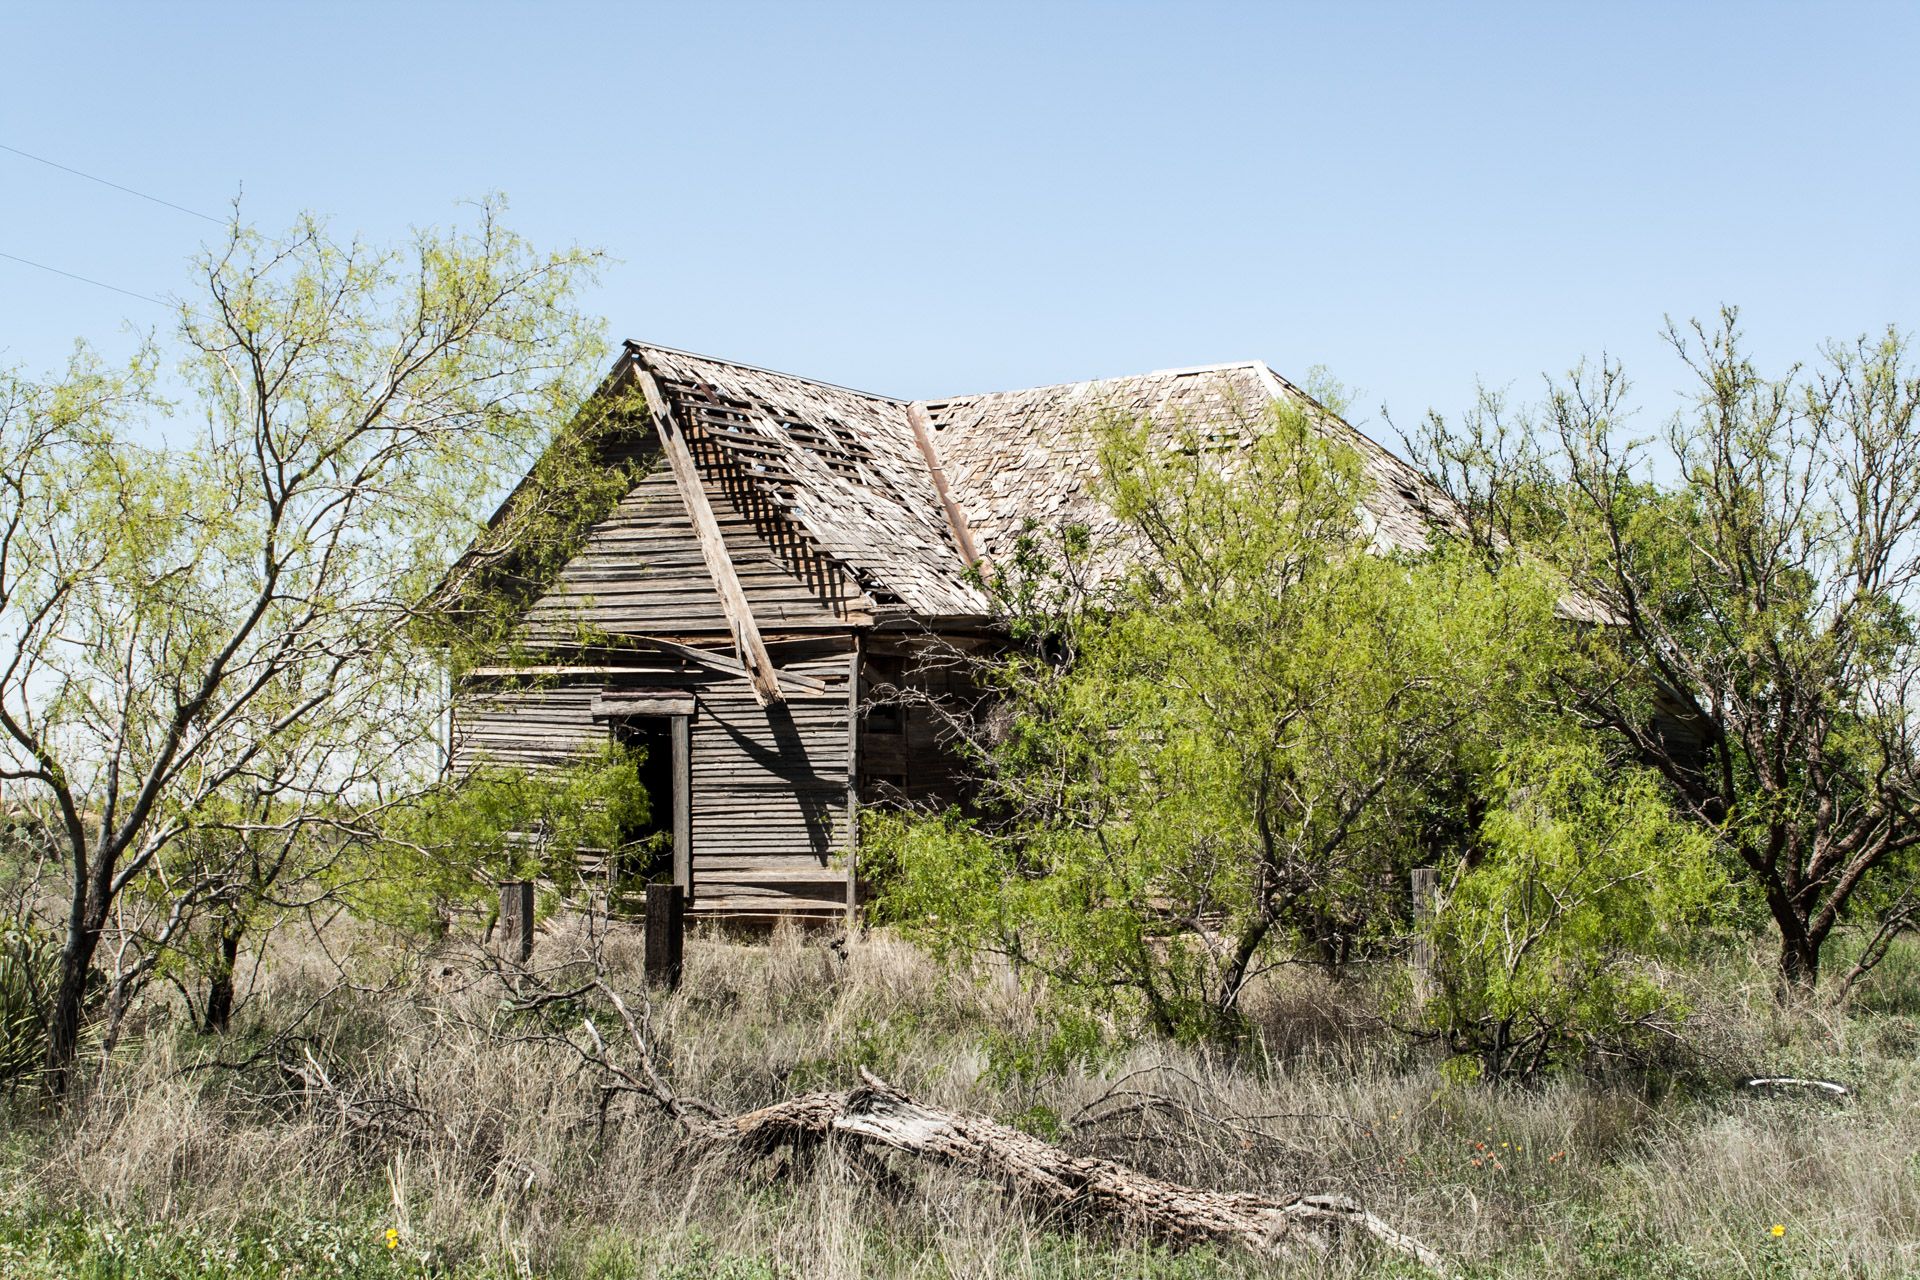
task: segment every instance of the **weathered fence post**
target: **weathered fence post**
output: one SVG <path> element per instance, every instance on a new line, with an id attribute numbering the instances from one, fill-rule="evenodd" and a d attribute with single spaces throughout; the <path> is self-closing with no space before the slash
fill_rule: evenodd
<path id="1" fill-rule="evenodd" d="M 1415 981 L 1424 997 L 1433 976 L 1435 956 L 1430 932 L 1437 914 L 1439 886 L 1436 867 L 1412 868 L 1411 876 L 1413 919 L 1415 932 L 1411 954 L 1411 962 Z"/>
<path id="2" fill-rule="evenodd" d="M 662 984 L 669 990 L 677 989 L 681 975 L 684 933 L 684 897 L 682 887 L 676 884 L 650 884 L 646 890 L 645 977 L 649 985 Z"/>
<path id="3" fill-rule="evenodd" d="M 534 884 L 530 881 L 508 881 L 501 884 L 499 920 L 502 933 L 502 954 L 523 965 L 530 957 L 533 946 L 534 900 Z"/>

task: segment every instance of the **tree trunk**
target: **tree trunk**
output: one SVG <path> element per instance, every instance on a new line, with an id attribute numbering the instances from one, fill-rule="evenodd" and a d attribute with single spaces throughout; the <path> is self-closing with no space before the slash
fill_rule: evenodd
<path id="1" fill-rule="evenodd" d="M 52 1095 L 63 1096 L 68 1088 L 70 1067 L 76 1053 L 84 1009 L 85 988 L 93 957 L 102 933 L 102 929 L 71 926 L 61 957 L 60 977 L 48 1016 L 48 1034 L 44 1088 Z"/>
<path id="2" fill-rule="evenodd" d="M 1213 1012 L 1216 1025 L 1224 1025 L 1238 1016 L 1238 1003 L 1255 957 L 1262 943 L 1277 921 L 1278 911 L 1271 900 L 1266 900 L 1259 915 L 1240 937 L 1222 977 Z"/>
<path id="3" fill-rule="evenodd" d="M 234 976 L 239 948 L 245 927 L 237 923 L 228 931 L 223 931 L 220 938 L 220 954 L 210 980 L 204 1018 L 203 1030 L 208 1033 L 223 1033 L 228 1030 L 232 1013 L 234 994 Z"/>
<path id="4" fill-rule="evenodd" d="M 1337 922 L 1323 911 L 1315 910 L 1311 916 L 1313 937 L 1320 966 L 1330 980 L 1338 982 L 1343 980 L 1350 949 L 1350 938 Z"/>
<path id="5" fill-rule="evenodd" d="M 1781 945 L 1779 964 L 1782 990 L 1803 992 L 1811 989 L 1817 984 L 1822 940 L 1811 935 L 1806 924 L 1782 891 L 1770 890 L 1767 895 L 1769 908 L 1780 933 Z"/>
<path id="6" fill-rule="evenodd" d="M 626 1067 L 614 1058 L 591 1015 L 582 1020 L 592 1048 L 570 1041 L 586 1062 L 602 1069 L 602 1108 L 621 1092 L 648 1097 L 685 1127 L 689 1140 L 681 1149 L 682 1158 L 743 1160 L 767 1157 L 786 1145 L 796 1159 L 827 1142 L 851 1143 L 850 1151 L 875 1174 L 889 1176 L 865 1160 L 859 1144 L 869 1140 L 999 1182 L 1008 1191 L 1061 1217 L 1102 1219 L 1142 1228 L 1151 1236 L 1183 1243 L 1205 1241 L 1237 1244 L 1266 1259 L 1295 1257 L 1294 1240 L 1325 1251 L 1313 1229 L 1358 1227 L 1443 1274 L 1444 1259 L 1419 1242 L 1396 1231 L 1361 1207 L 1336 1196 L 1295 1196 L 1281 1200 L 1246 1192 L 1212 1192 L 1162 1181 L 1105 1160 L 1074 1156 L 1029 1134 L 989 1119 L 925 1106 L 861 1068 L 862 1085 L 847 1092 L 815 1092 L 730 1118 L 705 1101 L 677 1095 L 659 1074 L 644 1030 L 646 1011 L 637 1019 L 617 992 L 597 977 L 592 984 L 613 1004 L 637 1053 L 637 1063 Z M 578 995 L 547 992 L 537 997 L 537 1008 Z M 315 1063 L 318 1082 L 334 1091 Z"/>
<path id="7" fill-rule="evenodd" d="M 1237 1246 L 1265 1260 L 1291 1260 L 1325 1252 L 1328 1232 L 1356 1228 L 1443 1275 L 1447 1264 L 1439 1254 L 1343 1197 L 1326 1195 L 1267 1196 L 1259 1193 L 1210 1191 L 1156 1179 L 1110 1161 L 1072 1155 L 1036 1137 L 991 1120 L 925 1105 L 862 1070 L 862 1085 L 848 1092 L 808 1094 L 747 1114 L 692 1126 L 692 1149 L 699 1154 L 726 1153 L 748 1158 L 770 1154 L 783 1144 L 795 1148 L 832 1139 L 873 1142 L 995 1181 L 1016 1197 L 1063 1218 L 1127 1226 L 1175 1244 L 1216 1243 Z"/>
<path id="8" fill-rule="evenodd" d="M 1783 989 L 1799 992 L 1811 991 L 1818 982 L 1820 947 L 1798 928 L 1790 933 L 1783 924 L 1780 958 L 1780 969 Z"/>

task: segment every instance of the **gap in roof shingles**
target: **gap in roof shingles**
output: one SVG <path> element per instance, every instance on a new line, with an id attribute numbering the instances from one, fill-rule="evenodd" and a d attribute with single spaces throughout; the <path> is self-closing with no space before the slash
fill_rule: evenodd
<path id="1" fill-rule="evenodd" d="M 894 596 L 913 613 L 932 616 L 984 612 L 987 602 L 971 584 L 900 400 L 654 346 L 628 347 L 661 376 L 676 404 L 696 422 L 711 412 L 729 425 L 708 437 L 746 462 L 750 475 L 780 501 L 778 509 L 826 554 L 845 562 L 876 596 Z M 1392 546 L 1423 546 L 1431 521 L 1451 522 L 1445 499 L 1403 461 L 1312 402 L 1256 360 L 922 402 L 956 501 L 987 559 L 1004 549 L 1027 516 L 1091 517 L 1104 526 L 1114 522 L 1091 497 L 1096 455 L 1087 433 L 1102 411 L 1178 415 L 1224 446 L 1247 439 L 1272 401 L 1289 400 L 1316 414 L 1324 430 L 1357 448 L 1374 490 L 1367 503 L 1379 532 Z"/>

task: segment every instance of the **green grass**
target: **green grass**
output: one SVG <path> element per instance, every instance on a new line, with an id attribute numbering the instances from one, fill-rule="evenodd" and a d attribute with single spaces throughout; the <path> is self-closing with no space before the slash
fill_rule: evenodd
<path id="1" fill-rule="evenodd" d="M 10 1206 L 0 1218 L 0 1273 L 16 1280 L 173 1280 L 204 1276 L 212 1280 L 277 1280 L 291 1276 L 338 1277 L 360 1280 L 395 1280 L 427 1276 L 491 1276 L 501 1274 L 491 1263 L 461 1267 L 409 1240 L 387 1246 L 384 1226 L 374 1214 L 348 1221 L 265 1215 L 223 1225 L 175 1221 L 150 1212 L 58 1211 L 30 1202 Z"/>

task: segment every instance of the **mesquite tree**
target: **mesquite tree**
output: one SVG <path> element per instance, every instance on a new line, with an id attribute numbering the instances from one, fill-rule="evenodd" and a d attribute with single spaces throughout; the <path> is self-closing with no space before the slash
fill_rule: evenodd
<path id="1" fill-rule="evenodd" d="M 157 356 L 115 375 L 83 360 L 51 385 L 9 379 L 0 395 L 0 749 L 13 800 L 31 808 L 58 837 L 71 880 L 58 983 L 47 1018 L 49 1085 L 62 1090 L 77 1044 L 88 972 L 123 893 L 159 883 L 161 930 L 236 892 L 236 869 L 204 851 L 277 849 L 290 834 L 353 836 L 421 767 L 444 704 L 444 671 L 422 648 L 421 605 L 476 531 L 474 515 L 576 405 L 599 352 L 598 332 L 573 307 L 573 293 L 596 263 L 588 252 L 537 253 L 501 225 L 494 200 L 465 232 L 423 232 L 394 250 L 336 241 L 312 218 L 272 241 L 240 225 L 200 259 L 198 295 L 181 304 L 173 334 L 190 429 L 170 432 L 151 375 Z"/>
<path id="2" fill-rule="evenodd" d="M 1371 554 L 1356 513 L 1367 490 L 1358 457 L 1297 409 L 1247 423 L 1247 447 L 1223 450 L 1185 426 L 1115 419 L 1100 430 L 1103 494 L 1119 520 L 1118 547 L 1068 534 L 1053 551 L 1032 539 L 989 579 L 1007 612 L 1012 646 L 968 670 L 994 701 L 982 735 L 968 740 L 982 783 L 976 820 L 911 818 L 874 823 L 867 855 L 884 888 L 879 910 L 937 948 L 960 957 L 998 951 L 1066 997 L 1105 1011 L 1138 1012 L 1161 1033 L 1184 1036 L 1237 1034 L 1244 994 L 1264 971 L 1307 955 L 1334 973 L 1393 921 L 1407 863 L 1433 856 L 1422 844 L 1436 779 L 1487 768 L 1492 740 L 1526 725 L 1540 670 L 1562 646 L 1551 590 L 1523 565 L 1489 576 L 1469 557 Z M 1081 591 L 1103 556 L 1126 567 L 1104 590 Z"/>
<path id="3" fill-rule="evenodd" d="M 1552 386 L 1540 410 L 1515 412 L 1492 394 L 1459 427 L 1430 416 L 1424 442 L 1425 461 L 1472 513 L 1479 549 L 1496 562 L 1514 554 L 1547 564 L 1604 619 L 1588 631 L 1584 662 L 1569 670 L 1562 689 L 1570 706 L 1658 771 L 1683 810 L 1714 834 L 1759 892 L 1780 936 L 1780 973 L 1793 986 L 1816 982 L 1824 943 L 1861 899 L 1879 869 L 1920 846 L 1920 643 L 1913 616 L 1920 579 L 1920 389 L 1901 334 L 1827 346 L 1818 365 L 1763 377 L 1744 352 L 1731 308 L 1715 326 L 1668 327 L 1668 340 L 1699 380 L 1694 405 L 1670 419 L 1652 452 L 1627 432 L 1627 382 L 1616 364 L 1581 370 Z"/>

